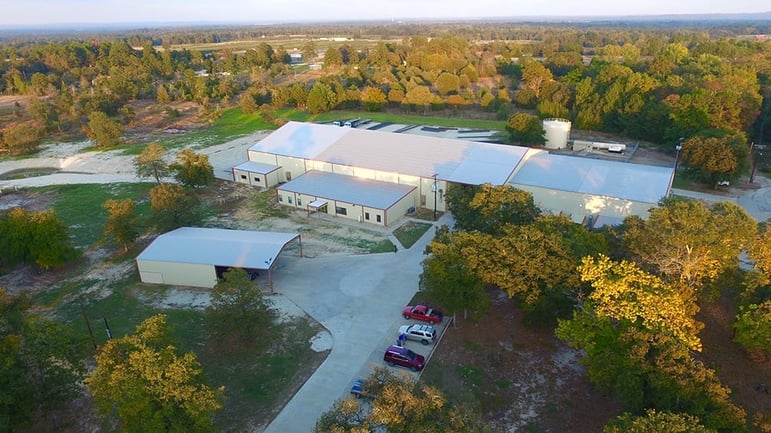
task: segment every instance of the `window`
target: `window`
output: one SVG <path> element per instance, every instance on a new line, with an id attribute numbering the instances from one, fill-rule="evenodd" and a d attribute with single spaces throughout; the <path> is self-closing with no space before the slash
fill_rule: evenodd
<path id="1" fill-rule="evenodd" d="M 287 197 L 288 203 L 291 204 L 292 204 L 292 197 L 288 196 L 290 197 Z"/>
<path id="2" fill-rule="evenodd" d="M 247 178 L 245 174 L 241 174 L 240 177 L 241 179 L 246 180 Z"/>
<path id="3" fill-rule="evenodd" d="M 381 223 L 381 215 L 376 215 L 376 221 L 379 223 Z"/>
<path id="4" fill-rule="evenodd" d="M 347 209 L 343 207 L 339 207 L 338 205 L 335 210 L 336 214 L 341 215 L 347 215 Z"/>
<path id="5" fill-rule="evenodd" d="M 289 171 L 287 171 L 286 174 L 286 179 L 287 181 L 291 181 L 292 177 L 292 173 Z"/>
<path id="6" fill-rule="evenodd" d="M 298 206 L 302 205 L 302 201 L 301 198 L 298 197 L 297 200 L 297 204 Z"/>
<path id="7" fill-rule="evenodd" d="M 421 193 L 420 200 L 420 205 L 424 207 L 426 206 L 426 195 L 422 194 Z"/>
<path id="8" fill-rule="evenodd" d="M 365 212 L 365 220 L 370 220 L 370 216 L 369 212 Z"/>
<path id="9" fill-rule="evenodd" d="M 258 177 L 256 177 L 254 178 L 255 182 L 260 183 L 261 183 L 261 179 Z"/>

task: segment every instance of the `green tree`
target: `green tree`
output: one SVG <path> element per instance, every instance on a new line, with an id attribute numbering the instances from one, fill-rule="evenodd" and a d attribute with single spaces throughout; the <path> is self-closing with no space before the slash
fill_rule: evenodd
<path id="1" fill-rule="evenodd" d="M 97 143 L 98 147 L 113 147 L 120 144 L 120 140 L 124 133 L 122 125 L 116 120 L 112 119 L 103 112 L 99 111 L 92 111 L 88 117 L 89 120 L 86 128 L 86 133 L 89 138 Z"/>
<path id="2" fill-rule="evenodd" d="M 755 269 L 763 273 L 767 278 L 771 278 L 771 224 L 765 223 L 764 222 L 754 238 L 747 244 L 747 252 L 754 264 Z"/>
<path id="3" fill-rule="evenodd" d="M 165 229 L 170 229 L 182 226 L 195 224 L 199 219 L 197 213 L 198 199 L 193 195 L 187 194 L 181 186 L 173 184 L 159 184 L 150 190 L 150 204 L 155 216 L 155 221 L 158 228 Z"/>
<path id="4" fill-rule="evenodd" d="M 310 40 L 305 43 L 301 49 L 302 56 L 305 63 L 311 63 L 316 59 L 317 55 L 317 48 L 315 42 L 312 40 Z"/>
<path id="5" fill-rule="evenodd" d="M 499 237 L 495 237 L 481 233 L 475 234 L 475 250 L 467 250 L 466 264 L 484 283 L 494 285 L 506 292 L 509 297 L 518 299 L 529 309 L 534 310 L 546 299 L 567 298 L 579 284 L 579 276 L 576 270 L 577 260 L 573 257 L 568 245 L 563 236 L 551 230 L 544 230 L 533 224 L 515 226 L 507 224 L 503 228 Z"/>
<path id="6" fill-rule="evenodd" d="M 407 91 L 401 104 L 406 104 L 426 109 L 436 100 L 436 96 L 432 94 L 430 88 L 427 86 L 418 85 Z"/>
<path id="7" fill-rule="evenodd" d="M 43 127 L 44 132 L 49 132 L 60 127 L 59 114 L 55 105 L 47 101 L 38 99 L 34 99 L 29 105 L 27 109 L 33 120 Z"/>
<path id="8" fill-rule="evenodd" d="M 136 210 L 135 202 L 131 199 L 116 200 L 112 199 L 107 201 L 102 205 L 108 212 L 108 216 L 104 231 L 105 236 L 112 238 L 115 242 L 123 247 L 123 253 L 127 252 L 129 248 L 137 238 L 139 234 L 137 225 L 138 217 Z"/>
<path id="9" fill-rule="evenodd" d="M 238 102 L 241 109 L 244 114 L 250 114 L 257 110 L 258 106 L 253 95 L 245 91 L 239 98 Z"/>
<path id="10" fill-rule="evenodd" d="M 553 80 L 553 75 L 543 64 L 535 60 L 530 60 L 524 63 L 522 71 L 522 88 L 532 90 L 537 98 L 540 98 L 541 90 L 545 84 Z"/>
<path id="11" fill-rule="evenodd" d="M 596 314 L 620 322 L 637 323 L 641 328 L 665 334 L 676 339 L 691 350 L 701 351 L 701 343 L 697 335 L 704 326 L 694 319 L 698 308 L 693 297 L 686 292 L 671 287 L 658 278 L 641 270 L 633 263 L 624 261 L 615 263 L 603 255 L 596 258 L 585 257 L 579 269 L 582 281 L 590 283 L 594 290 L 587 297 L 593 304 L 593 310 Z"/>
<path id="12" fill-rule="evenodd" d="M 159 85 L 158 86 L 156 92 L 156 98 L 159 104 L 166 104 L 170 102 L 171 98 L 166 88 L 163 84 Z"/>
<path id="13" fill-rule="evenodd" d="M 211 304 L 206 310 L 206 321 L 209 332 L 213 340 L 221 342 L 223 346 L 228 346 L 233 339 L 240 344 L 257 341 L 260 334 L 264 333 L 271 325 L 276 316 L 276 312 L 263 297 L 262 292 L 250 279 L 246 271 L 235 268 L 229 270 L 223 274 L 223 279 L 216 284 L 212 292 Z"/>
<path id="14" fill-rule="evenodd" d="M 423 270 L 420 279 L 421 289 L 425 291 L 442 306 L 444 311 L 453 315 L 463 310 L 464 318 L 468 318 L 468 312 L 473 317 L 479 317 L 488 310 L 490 301 L 481 279 L 466 265 L 464 250 L 474 249 L 474 236 L 464 232 L 449 232 L 445 229 L 439 229 L 437 235 L 427 247 L 426 253 L 430 254 L 422 263 Z"/>
<path id="15" fill-rule="evenodd" d="M 440 95 L 445 96 L 449 94 L 457 94 L 460 90 L 460 81 L 457 75 L 446 72 L 442 72 L 437 78 L 435 84 L 438 91 Z"/>
<path id="16" fill-rule="evenodd" d="M 744 411 L 731 403 L 728 389 L 721 384 L 715 372 L 691 356 L 691 350 L 701 348 L 696 332 L 702 326 L 692 318 L 697 310 L 693 297 L 640 270 L 632 263 L 613 263 L 606 256 L 595 259 L 585 258 L 580 270 L 583 279 L 591 283 L 595 290 L 570 320 L 558 320 L 556 335 L 585 354 L 582 360 L 593 383 L 605 390 L 610 390 L 623 399 L 629 410 L 638 411 L 645 407 L 654 407 L 662 411 L 689 413 L 701 419 L 704 426 L 717 431 L 746 431 Z"/>
<path id="17" fill-rule="evenodd" d="M 213 415 L 221 408 L 224 388 L 213 389 L 204 383 L 202 369 L 195 355 L 191 352 L 180 354 L 171 337 L 171 330 L 164 315 L 155 315 L 138 325 L 134 334 L 110 340 L 96 354 L 96 368 L 86 380 L 86 385 L 93 396 L 97 409 L 104 415 L 117 418 L 123 432 L 214 432 Z"/>
<path id="18" fill-rule="evenodd" d="M 316 82 L 309 92 L 306 101 L 308 109 L 311 113 L 316 114 L 328 111 L 334 107 L 338 100 L 338 96 L 329 84 L 320 82 Z"/>
<path id="19" fill-rule="evenodd" d="M 338 67 L 342 66 L 343 62 L 342 54 L 338 48 L 334 47 L 329 47 L 324 55 L 324 67 L 325 69 Z"/>
<path id="20" fill-rule="evenodd" d="M 545 132 L 543 128 L 542 122 L 538 116 L 525 113 L 517 113 L 509 118 L 506 128 L 508 130 L 511 141 L 528 145 L 541 145 L 545 144 Z"/>
<path id="21" fill-rule="evenodd" d="M 688 414 L 664 412 L 658 412 L 653 409 L 646 410 L 645 416 L 636 416 L 626 413 L 618 417 L 603 429 L 603 433 L 713 433 L 717 433 L 717 430 L 708 429 L 702 425 L 698 418 Z"/>
<path id="22" fill-rule="evenodd" d="M 387 101 L 386 95 L 383 92 L 383 91 L 376 87 L 366 87 L 361 93 L 361 101 L 364 105 L 367 111 L 375 112 L 380 110 L 386 105 Z"/>
<path id="23" fill-rule="evenodd" d="M 649 268 L 668 281 L 676 281 L 687 286 L 699 289 L 717 278 L 724 270 L 738 267 L 739 255 L 745 246 L 754 238 L 757 228 L 755 221 L 740 207 L 730 202 L 722 202 L 709 206 L 702 202 L 672 198 L 664 200 L 659 207 L 651 209 L 649 219 L 643 220 L 633 216 L 625 220 L 623 238 L 632 258 L 645 268 Z"/>
<path id="24" fill-rule="evenodd" d="M 159 185 L 162 179 L 170 175 L 172 171 L 164 159 L 166 151 L 164 147 L 157 143 L 150 143 L 145 148 L 134 160 L 134 165 L 138 176 L 143 178 L 150 177 L 154 178 Z"/>
<path id="25" fill-rule="evenodd" d="M 485 233 L 494 234 L 500 234 L 506 224 L 517 225 L 531 224 L 542 211 L 535 204 L 531 193 L 507 185 L 493 186 L 489 184 L 483 184 L 473 190 L 474 194 L 467 206 L 468 210 L 461 212 L 462 218 L 456 217 L 456 227 L 463 230 L 470 231 L 476 230 Z M 461 204 L 454 204 L 455 209 Z"/>
<path id="26" fill-rule="evenodd" d="M 36 125 L 29 123 L 17 123 L 8 128 L 0 134 L 5 152 L 9 155 L 13 156 L 33 154 L 38 151 L 41 140 L 42 131 Z"/>
<path id="27" fill-rule="evenodd" d="M 4 213 L 0 213 L 0 251 L 4 251 L 0 258 L 0 266 L 12 266 L 20 263 L 33 264 L 44 270 L 54 268 L 76 259 L 79 255 L 77 250 L 71 246 L 67 228 L 57 217 L 54 211 L 29 212 L 22 208 L 14 208 Z"/>
<path id="28" fill-rule="evenodd" d="M 32 314 L 30 310 L 31 304 L 26 296 L 10 296 L 5 289 L 0 288 L 0 432 L 12 432 L 27 426 L 33 418 L 44 416 L 61 407 L 80 394 L 80 383 L 85 374 L 85 347 L 83 339 L 78 339 L 70 328 Z"/>
<path id="29" fill-rule="evenodd" d="M 734 324 L 735 334 L 734 340 L 748 351 L 763 351 L 767 356 L 771 355 L 771 300 L 756 304 L 751 304 L 745 307 L 741 307 Z"/>
<path id="30" fill-rule="evenodd" d="M 684 141 L 682 145 L 681 156 L 683 163 L 693 170 L 697 178 L 717 188 L 719 182 L 723 180 L 736 179 L 740 173 L 748 168 L 749 149 L 744 138 L 736 135 L 725 135 L 721 137 L 696 136 Z"/>
<path id="31" fill-rule="evenodd" d="M 388 432 L 403 433 L 419 431 L 431 432 L 448 431 L 460 433 L 476 433 L 485 431 L 484 424 L 477 414 L 460 405 L 449 404 L 443 394 L 437 389 L 412 380 L 409 376 L 396 375 L 384 368 L 376 367 L 373 372 L 365 381 L 364 391 L 371 397 L 371 404 L 351 396 L 337 401 L 332 408 L 321 416 L 314 428 L 314 433 L 355 433 L 374 432 L 385 428 Z"/>
<path id="32" fill-rule="evenodd" d="M 215 179 L 212 165 L 209 162 L 208 156 L 204 154 L 198 154 L 189 149 L 183 149 L 177 156 L 176 161 L 169 166 L 171 170 L 175 172 L 175 178 L 182 184 L 188 187 L 196 188 L 210 185 Z"/>

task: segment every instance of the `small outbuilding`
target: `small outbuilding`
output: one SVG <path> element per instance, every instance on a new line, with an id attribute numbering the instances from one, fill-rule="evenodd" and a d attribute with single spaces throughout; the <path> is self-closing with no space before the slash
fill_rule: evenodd
<path id="1" fill-rule="evenodd" d="M 290 243 L 297 240 L 299 247 L 299 255 L 302 256 L 301 234 L 204 228 L 183 227 L 161 235 L 152 242 L 136 259 L 141 281 L 147 283 L 190 286 L 211 288 L 215 286 L 220 275 L 229 268 L 241 268 L 247 270 L 252 276 L 263 272 L 267 277 L 268 285 L 272 288 L 272 270 L 276 263 L 278 257 Z"/>

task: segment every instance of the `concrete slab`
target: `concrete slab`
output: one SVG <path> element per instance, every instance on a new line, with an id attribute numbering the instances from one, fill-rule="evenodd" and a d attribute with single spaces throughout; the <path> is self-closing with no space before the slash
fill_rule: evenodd
<path id="1" fill-rule="evenodd" d="M 338 257 L 306 258 L 282 257 L 283 269 L 274 276 L 274 289 L 287 297 L 320 323 L 332 334 L 333 347 L 328 357 L 265 430 L 266 433 L 311 432 L 321 414 L 330 409 L 339 397 L 347 395 L 354 380 L 368 375 L 373 365 L 385 365 L 382 360 L 383 352 L 388 345 L 395 343 L 399 326 L 405 323 L 400 312 L 418 290 L 418 280 L 424 248 L 434 235 L 434 230 L 429 230 L 412 248 L 394 253 Z M 408 347 L 422 354 L 433 347 L 419 344 L 410 342 Z M 435 223 L 453 225 L 451 215 L 447 214 Z"/>

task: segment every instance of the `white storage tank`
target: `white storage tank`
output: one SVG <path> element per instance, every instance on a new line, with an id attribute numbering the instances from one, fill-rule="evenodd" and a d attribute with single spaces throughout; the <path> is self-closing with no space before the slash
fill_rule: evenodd
<path id="1" fill-rule="evenodd" d="M 571 128 L 571 123 L 568 119 L 553 118 L 543 120 L 543 128 L 545 132 L 545 147 L 548 149 L 563 149 L 567 147 L 569 137 Z"/>

